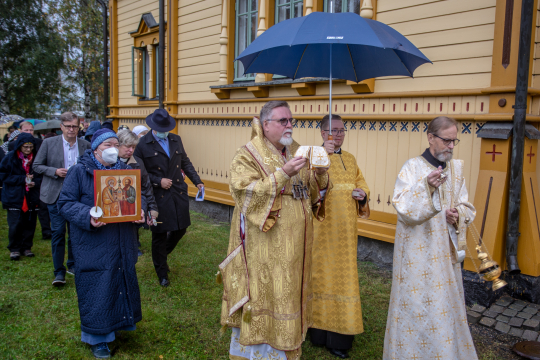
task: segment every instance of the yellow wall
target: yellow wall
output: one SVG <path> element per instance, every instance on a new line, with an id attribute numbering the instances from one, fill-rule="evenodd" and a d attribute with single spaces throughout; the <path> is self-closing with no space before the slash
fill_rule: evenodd
<path id="1" fill-rule="evenodd" d="M 493 46 L 495 11 L 496 0 L 461 0 L 443 1 L 411 0 L 379 0 L 377 7 L 377 20 L 387 24 L 403 34 L 425 54 L 432 61 L 434 65 L 424 65 L 415 70 L 414 79 L 401 77 L 395 78 L 377 79 L 375 87 L 376 92 L 453 89 L 481 88 L 490 86 L 491 61 Z"/>

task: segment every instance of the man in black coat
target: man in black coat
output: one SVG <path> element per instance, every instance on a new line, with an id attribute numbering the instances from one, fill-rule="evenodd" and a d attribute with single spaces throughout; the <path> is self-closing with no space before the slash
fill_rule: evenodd
<path id="1" fill-rule="evenodd" d="M 39 196 L 42 177 L 40 174 L 35 174 L 32 168 L 32 164 L 36 155 L 36 139 L 32 136 L 25 133 L 21 133 L 15 143 L 14 151 L 9 151 L 0 164 L 0 178 L 3 182 L 2 194 L 1 198 L 3 206 L 7 211 L 7 218 L 9 229 L 8 237 L 9 241 L 10 258 L 13 260 L 19 260 L 20 256 L 33 257 L 34 255 L 31 251 L 36 224 L 37 214 L 39 206 Z"/>
<path id="2" fill-rule="evenodd" d="M 169 286 L 168 274 L 167 255 L 172 252 L 190 224 L 188 189 L 182 175 L 182 170 L 190 180 L 201 190 L 204 186 L 185 151 L 181 139 L 178 135 L 169 133 L 176 126 L 176 121 L 163 109 L 158 109 L 146 118 L 146 123 L 153 130 L 142 137 L 134 152 L 134 156 L 142 160 L 148 173 L 160 214 L 158 220 L 160 224 L 151 227 L 152 233 L 152 258 L 161 286 Z"/>

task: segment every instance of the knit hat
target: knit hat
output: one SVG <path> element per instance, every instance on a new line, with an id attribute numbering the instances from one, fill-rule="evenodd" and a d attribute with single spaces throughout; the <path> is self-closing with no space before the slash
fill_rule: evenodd
<path id="1" fill-rule="evenodd" d="M 92 139 L 91 146 L 92 151 L 96 150 L 98 146 L 106 140 L 110 138 L 116 138 L 118 141 L 118 137 L 115 132 L 109 129 L 102 128 L 95 132 Z"/>
<path id="2" fill-rule="evenodd" d="M 135 133 L 138 137 L 141 132 L 142 132 L 150 130 L 146 126 L 142 125 L 139 125 L 135 127 L 134 126 L 133 133 Z"/>

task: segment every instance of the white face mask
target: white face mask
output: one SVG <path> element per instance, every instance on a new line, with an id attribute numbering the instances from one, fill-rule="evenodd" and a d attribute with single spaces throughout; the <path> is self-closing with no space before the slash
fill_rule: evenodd
<path id="1" fill-rule="evenodd" d="M 126 162 L 130 159 L 126 158 L 120 158 L 121 161 L 125 163 L 128 163 Z"/>
<path id="2" fill-rule="evenodd" d="M 155 134 L 158 138 L 163 139 L 167 138 L 167 137 L 169 133 L 170 132 L 157 132 L 156 130 Z"/>
<path id="3" fill-rule="evenodd" d="M 115 147 L 111 147 L 104 150 L 100 150 L 102 154 L 100 157 L 103 161 L 111 165 L 116 163 L 118 159 L 118 155 L 119 151 Z M 96 151 L 96 155 L 98 156 L 97 153 Z"/>

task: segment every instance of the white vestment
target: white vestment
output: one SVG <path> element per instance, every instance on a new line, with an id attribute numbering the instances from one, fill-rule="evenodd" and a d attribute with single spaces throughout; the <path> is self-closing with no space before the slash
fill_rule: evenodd
<path id="1" fill-rule="evenodd" d="M 462 260 L 466 244 L 466 228 L 465 219 L 473 220 L 476 214 L 474 207 L 468 200 L 468 196 L 463 175 L 463 160 L 452 160 L 447 163 L 444 173 L 448 176 L 446 182 L 437 189 L 431 188 L 427 182 L 427 175 L 437 169 L 421 156 L 407 161 L 402 168 L 396 182 L 392 202 L 398 214 L 393 261 L 393 279 L 384 345 L 383 360 L 397 359 L 434 360 L 476 360 L 477 356 L 467 322 L 461 271 L 461 265 L 457 260 Z M 445 210 L 456 207 L 459 213 L 459 236 L 446 221 Z"/>

